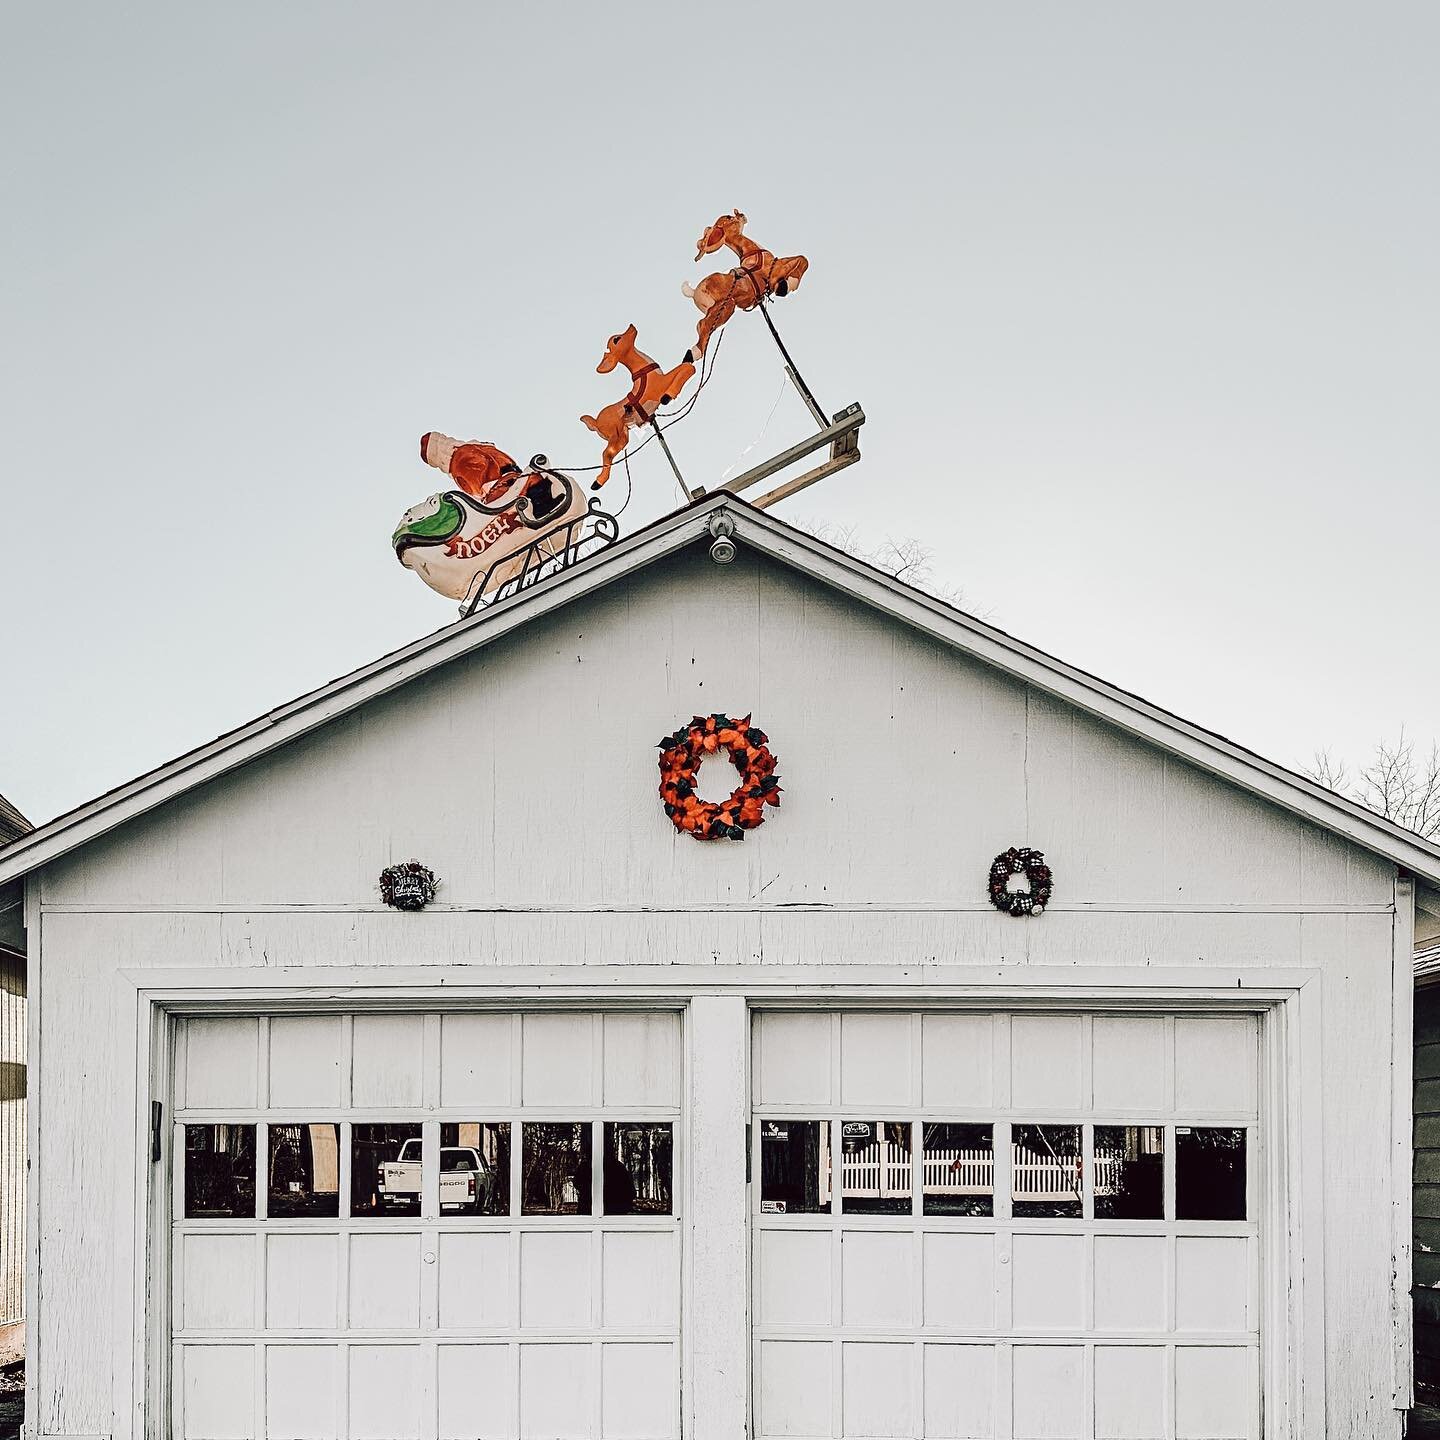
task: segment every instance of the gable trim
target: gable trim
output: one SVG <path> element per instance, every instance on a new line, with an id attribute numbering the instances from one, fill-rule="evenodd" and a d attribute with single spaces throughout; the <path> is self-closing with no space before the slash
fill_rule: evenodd
<path id="1" fill-rule="evenodd" d="M 1440 887 L 1440 847 L 1279 765 L 1058 659 L 893 578 L 722 491 L 671 515 L 553 578 L 372 662 L 57 818 L 0 851 L 0 885 L 25 874 L 186 792 L 302 736 L 429 671 L 474 651 L 708 536 L 711 516 L 723 508 L 735 522 L 735 541 L 1027 684 L 1398 865 Z"/>

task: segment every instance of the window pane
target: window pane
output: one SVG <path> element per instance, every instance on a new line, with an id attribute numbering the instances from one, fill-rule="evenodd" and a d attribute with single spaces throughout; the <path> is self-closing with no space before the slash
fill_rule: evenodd
<path id="1" fill-rule="evenodd" d="M 440 1197 L 441 1213 L 508 1215 L 510 1207 L 510 1127 L 508 1123 L 462 1122 L 440 1124 Z"/>
<path id="2" fill-rule="evenodd" d="M 591 1126 L 584 1122 L 527 1122 L 523 1126 L 522 1212 L 527 1215 L 564 1214 L 591 1215 Z"/>
<path id="3" fill-rule="evenodd" d="M 255 1218 L 256 1153 L 254 1124 L 186 1124 L 185 1128 L 185 1218 Z"/>
<path id="4" fill-rule="evenodd" d="M 761 1121 L 761 1213 L 831 1213 L 831 1194 L 830 1126 L 827 1121 Z"/>
<path id="5" fill-rule="evenodd" d="M 1177 1218 L 1183 1220 L 1244 1220 L 1246 1216 L 1246 1131 L 1239 1128 L 1176 1127 L 1176 1162 Z"/>
<path id="6" fill-rule="evenodd" d="M 339 1126 L 333 1124 L 271 1124 L 269 1130 L 267 1176 L 267 1196 L 268 1214 L 273 1217 L 300 1216 L 334 1217 L 338 1215 L 339 1165 Z"/>
<path id="7" fill-rule="evenodd" d="M 1079 1126 L 1021 1125 L 1013 1128 L 1012 1155 L 1012 1210 L 1016 1217 L 1051 1217 L 1080 1218 L 1083 1213 L 1082 1163 Z"/>
<path id="8" fill-rule="evenodd" d="M 993 1214 L 994 1173 L 993 1130 L 989 1124 L 924 1123 L 923 1128 L 923 1211 L 928 1215 L 989 1216 Z"/>
<path id="9" fill-rule="evenodd" d="M 1096 1126 L 1094 1142 L 1095 1192 L 1094 1213 L 1097 1218 L 1126 1219 L 1163 1219 L 1164 1126 Z"/>
<path id="10" fill-rule="evenodd" d="M 417 1123 L 402 1124 L 356 1124 L 352 1126 L 351 1215 L 372 1216 L 386 1214 L 414 1214 L 420 1211 L 423 1181 L 421 1126 Z"/>
<path id="11" fill-rule="evenodd" d="M 842 1187 L 842 1212 L 850 1214 L 910 1214 L 912 1209 L 911 1189 L 912 1179 L 910 1126 L 908 1122 L 885 1122 L 870 1120 L 844 1120 L 841 1127 L 842 1141 L 841 1173 Z"/>
<path id="12" fill-rule="evenodd" d="M 607 1215 L 644 1214 L 672 1214 L 672 1126 L 668 1123 L 632 1122 L 606 1122 L 604 1129 L 604 1210 Z"/>

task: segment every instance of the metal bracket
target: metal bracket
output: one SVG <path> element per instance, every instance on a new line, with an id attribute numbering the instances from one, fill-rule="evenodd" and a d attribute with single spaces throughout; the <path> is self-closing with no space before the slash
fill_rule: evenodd
<path id="1" fill-rule="evenodd" d="M 151 1102 L 150 1123 L 151 1155 L 152 1162 L 160 1162 L 163 1157 L 163 1128 L 162 1123 L 163 1109 L 162 1102 L 155 1100 Z"/>
<path id="2" fill-rule="evenodd" d="M 763 509 L 857 462 L 861 457 L 858 442 L 858 432 L 866 417 L 861 406 L 856 402 L 836 414 L 831 423 L 811 437 L 794 445 L 767 461 L 716 487 L 721 490 L 737 494 L 828 445 L 830 449 L 830 459 L 777 486 L 752 502 L 758 508 Z M 702 489 L 695 492 L 695 499 L 707 492 Z"/>

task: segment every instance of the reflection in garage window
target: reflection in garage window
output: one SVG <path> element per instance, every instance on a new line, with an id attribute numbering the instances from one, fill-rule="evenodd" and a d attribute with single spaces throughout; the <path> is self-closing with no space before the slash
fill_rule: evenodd
<path id="1" fill-rule="evenodd" d="M 184 1184 L 184 1218 L 255 1218 L 256 1153 L 254 1124 L 186 1124 L 185 1129 Z"/>
<path id="2" fill-rule="evenodd" d="M 993 1129 L 987 1124 L 923 1123 L 923 1213 L 930 1215 L 988 1216 L 993 1214 L 994 1174 Z"/>
<path id="3" fill-rule="evenodd" d="M 761 1138 L 761 1213 L 831 1213 L 831 1191 L 830 1124 L 825 1121 L 765 1120 L 760 1122 Z"/>
<path id="4" fill-rule="evenodd" d="M 1101 1219 L 1164 1219 L 1164 1130 L 1163 1126 L 1096 1126 L 1094 1134 L 1094 1215 Z"/>
<path id="5" fill-rule="evenodd" d="M 669 1123 L 623 1122 L 605 1122 L 603 1183 L 604 1211 L 607 1215 L 645 1214 L 667 1215 L 672 1213 L 672 1128 Z"/>
<path id="6" fill-rule="evenodd" d="M 1182 1127 L 1176 1129 L 1176 1186 L 1177 1218 L 1181 1220 L 1244 1220 L 1246 1216 L 1246 1131 L 1240 1128 Z"/>
<path id="7" fill-rule="evenodd" d="M 586 1122 L 525 1122 L 522 1131 L 523 1150 L 522 1211 L 528 1215 L 588 1215 L 592 1213 L 591 1192 L 591 1126 Z"/>
<path id="8" fill-rule="evenodd" d="M 357 1216 L 419 1213 L 422 1194 L 422 1150 L 421 1127 L 418 1123 L 403 1124 L 356 1124 L 352 1126 L 351 1214 Z"/>
<path id="9" fill-rule="evenodd" d="M 1083 1177 L 1079 1126 L 1051 1125 L 1016 1125 L 1013 1130 L 1012 1155 L 1012 1209 L 1015 1217 L 1049 1217 L 1080 1218 L 1083 1213 Z"/>
<path id="10" fill-rule="evenodd" d="M 267 1213 L 273 1217 L 300 1216 L 334 1217 L 338 1216 L 339 1182 L 339 1143 L 338 1126 L 334 1124 L 272 1124 L 269 1128 L 267 1173 Z"/>
<path id="11" fill-rule="evenodd" d="M 461 1123 L 444 1123 L 440 1127 L 440 1205 L 442 1213 L 490 1215 L 508 1215 L 510 1206 L 510 1127 L 508 1123 Z"/>
<path id="12" fill-rule="evenodd" d="M 849 1214 L 910 1214 L 912 1209 L 911 1133 L 909 1123 L 846 1119 L 842 1122 L 841 1191 L 843 1212 Z"/>

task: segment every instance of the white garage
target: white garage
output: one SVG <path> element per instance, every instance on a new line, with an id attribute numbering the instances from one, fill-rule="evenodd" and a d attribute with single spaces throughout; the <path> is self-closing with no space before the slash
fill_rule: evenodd
<path id="1" fill-rule="evenodd" d="M 0 850 L 0 909 L 23 899 L 28 978 L 27 1440 L 1083 1440 L 1400 1440 L 1410 1396 L 1411 962 L 1416 940 L 1440 933 L 1440 850 L 1226 740 L 1066 665 L 721 493 L 185 756 Z M 743 754 L 751 824 L 683 834 L 691 796 L 723 799 L 737 779 L 717 751 L 692 780 L 672 773 L 676 734 L 725 733 Z M 734 562 L 711 561 L 709 523 L 723 509 L 733 522 Z"/>

